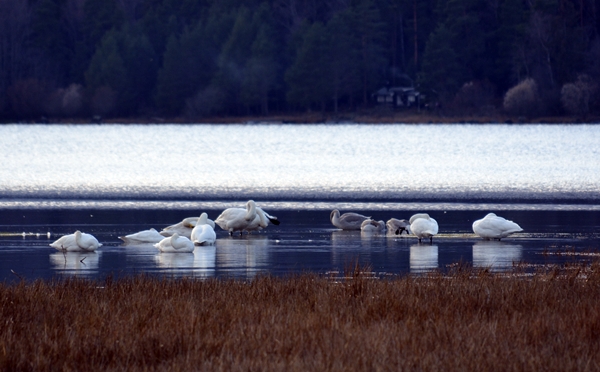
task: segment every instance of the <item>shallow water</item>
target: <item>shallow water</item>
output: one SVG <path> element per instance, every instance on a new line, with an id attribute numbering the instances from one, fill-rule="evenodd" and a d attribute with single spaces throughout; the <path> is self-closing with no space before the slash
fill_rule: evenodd
<path id="1" fill-rule="evenodd" d="M 382 276 L 444 270 L 463 263 L 496 271 L 512 270 L 517 263 L 531 271 L 542 265 L 595 260 L 600 246 L 600 125 L 347 125 L 58 125 L 0 125 L 0 255 L 0 279 L 11 281 L 75 275 L 97 278 L 144 273 L 171 276 L 250 278 L 260 273 L 279 275 L 312 271 L 337 276 L 357 263 Z M 117 237 L 153 227 L 159 229 L 206 210 L 213 219 L 225 208 L 242 205 L 250 198 L 283 222 L 258 234 L 231 237 L 217 227 L 218 240 L 214 247 L 199 247 L 191 254 L 161 254 L 151 245 L 127 246 Z M 418 244 L 416 238 L 392 234 L 367 236 L 358 232 L 337 231 L 328 220 L 333 208 L 364 213 L 377 219 L 408 218 L 415 212 L 427 212 L 440 223 L 440 233 L 431 244 Z M 471 223 L 491 211 L 519 223 L 525 231 L 498 242 L 486 242 L 472 235 Z M 60 253 L 47 245 L 56 239 L 77 229 L 94 234 L 104 245 L 95 253 Z"/>
<path id="2" fill-rule="evenodd" d="M 117 237 L 154 227 L 158 230 L 193 214 L 191 210 L 94 210 L 92 215 L 86 210 L 6 210 L 0 224 L 4 232 L 0 237 L 0 279 L 15 281 L 21 278 L 31 279 L 76 275 L 99 279 L 109 276 L 133 275 L 142 273 L 165 276 L 222 277 L 251 278 L 258 274 L 286 275 L 307 272 L 339 276 L 356 264 L 381 276 L 426 272 L 432 270 L 446 271 L 459 263 L 497 271 L 508 271 L 520 264 L 529 272 L 543 265 L 593 261 L 600 256 L 600 232 L 597 227 L 600 222 L 598 211 L 503 211 L 504 216 L 519 222 L 525 231 L 499 241 L 485 241 L 475 236 L 470 229 L 473 220 L 483 216 L 482 211 L 428 211 L 440 223 L 440 232 L 431 243 L 423 241 L 420 245 L 414 236 L 388 234 L 366 234 L 359 231 L 343 231 L 335 229 L 329 222 L 329 212 L 325 210 L 269 210 L 281 220 L 280 226 L 270 226 L 262 232 L 241 236 L 231 236 L 217 227 L 217 243 L 211 247 L 197 247 L 193 253 L 160 253 L 151 244 L 127 245 Z M 77 229 L 94 234 L 103 245 L 96 253 L 61 253 L 47 245 L 56 239 Z M 373 211 L 362 211 L 376 218 L 409 217 L 414 210 Z M 219 210 L 206 210 L 214 219 Z M 19 220 L 20 224 L 6 224 L 7 220 Z"/>

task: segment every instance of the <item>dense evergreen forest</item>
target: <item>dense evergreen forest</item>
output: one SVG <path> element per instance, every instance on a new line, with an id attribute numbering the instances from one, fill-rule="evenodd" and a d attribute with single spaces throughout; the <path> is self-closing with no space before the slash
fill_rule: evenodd
<path id="1" fill-rule="evenodd" d="M 373 93 L 382 87 L 413 86 L 430 102 L 450 113 L 476 115 L 502 112 L 527 117 L 570 114 L 582 117 L 600 112 L 597 88 L 600 76 L 599 6 L 592 0 L 214 0 L 0 0 L 0 121 L 48 118 L 131 117 L 200 117 L 266 115 L 312 111 L 332 113 L 349 112 L 374 106 Z"/>

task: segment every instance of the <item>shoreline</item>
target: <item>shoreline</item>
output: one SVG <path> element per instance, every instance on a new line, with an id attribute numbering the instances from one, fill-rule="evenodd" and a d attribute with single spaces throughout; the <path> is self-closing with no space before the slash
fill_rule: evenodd
<path id="1" fill-rule="evenodd" d="M 198 118 L 192 118 L 179 116 L 173 117 L 150 116 L 120 117 L 103 118 L 98 116 L 94 117 L 68 118 L 42 118 L 36 121 L 24 122 L 4 122 L 0 125 L 17 124 L 56 124 L 60 125 L 67 124 L 183 124 L 262 124 L 291 125 L 300 124 L 490 124 L 513 124 L 517 125 L 538 124 L 600 124 L 600 116 L 592 116 L 585 118 L 581 118 L 570 116 L 557 116 L 530 118 L 508 116 L 510 115 L 447 115 L 428 112 L 396 111 L 392 112 L 374 109 L 360 112 L 350 112 L 337 114 L 313 112 L 290 114 L 275 114 L 264 116 L 214 116 Z"/>

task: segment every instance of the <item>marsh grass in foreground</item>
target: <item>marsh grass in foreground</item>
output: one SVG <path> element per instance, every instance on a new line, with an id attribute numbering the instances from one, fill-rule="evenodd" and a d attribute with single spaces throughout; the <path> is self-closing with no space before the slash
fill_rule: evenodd
<path id="1" fill-rule="evenodd" d="M 0 370 L 259 370 L 306 371 L 347 370 L 600 370 L 600 263 L 541 271 L 530 277 L 492 273 L 460 267 L 445 275 L 437 273 L 425 276 L 378 280 L 356 270 L 343 281 L 313 274 L 285 278 L 261 277 L 248 281 L 226 280 L 163 279 L 145 276 L 97 282 L 80 279 L 0 285 Z"/>

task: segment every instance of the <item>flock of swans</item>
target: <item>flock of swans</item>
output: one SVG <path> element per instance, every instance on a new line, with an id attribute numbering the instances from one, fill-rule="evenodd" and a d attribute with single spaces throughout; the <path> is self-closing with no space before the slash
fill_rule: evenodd
<path id="1" fill-rule="evenodd" d="M 161 252 L 175 252 L 186 253 L 193 252 L 196 246 L 215 245 L 216 239 L 215 225 L 217 225 L 222 229 L 228 231 L 231 236 L 238 231 L 241 235 L 245 232 L 259 231 L 265 228 L 270 224 L 279 225 L 279 220 L 275 217 L 270 215 L 257 205 L 252 199 L 246 203 L 246 208 L 229 208 L 223 211 L 214 221 L 208 218 L 207 212 L 203 212 L 199 217 L 189 217 L 176 224 L 167 227 L 159 232 L 153 228 L 128 235 L 118 237 L 126 243 L 133 244 L 151 243 Z M 49 245 L 62 252 L 81 251 L 94 251 L 103 245 L 91 234 L 82 233 L 78 230 L 74 233 L 62 237 Z"/>
<path id="2" fill-rule="evenodd" d="M 118 238 L 129 244 L 144 243 L 151 243 L 161 252 L 193 252 L 196 246 L 214 245 L 216 240 L 215 226 L 217 225 L 231 235 L 235 233 L 243 234 L 264 229 L 270 224 L 279 225 L 277 217 L 272 216 L 256 205 L 252 199 L 246 203 L 246 208 L 229 208 L 223 211 L 214 221 L 208 218 L 208 214 L 204 212 L 198 217 L 189 217 L 176 224 L 166 227 L 159 232 L 153 228 Z M 438 223 L 426 213 L 418 213 L 411 216 L 409 220 L 392 218 L 386 222 L 374 220 L 367 216 L 352 212 L 341 214 L 336 208 L 330 215 L 331 223 L 336 227 L 343 230 L 360 230 L 367 233 L 381 233 L 387 231 L 400 235 L 404 232 L 414 235 L 420 243 L 424 238 L 433 243 L 433 237 L 438 234 Z M 489 213 L 485 217 L 474 222 L 472 226 L 474 233 L 485 240 L 502 239 L 514 233 L 522 231 L 521 227 L 514 222 Z M 66 252 L 75 251 L 94 251 L 103 245 L 94 236 L 77 230 L 75 233 L 63 236 L 49 245 L 60 251 Z"/>
<path id="3" fill-rule="evenodd" d="M 400 235 L 404 232 L 415 235 L 420 243 L 423 238 L 428 238 L 432 244 L 433 236 L 437 235 L 439 228 L 437 221 L 429 216 L 427 213 L 418 213 L 411 216 L 409 220 L 392 218 L 385 222 L 383 220 L 377 221 L 361 214 L 350 212 L 340 215 L 340 211 L 336 209 L 331 212 L 330 218 L 333 225 L 343 230 L 360 230 L 364 232 L 378 232 L 393 231 L 396 235 Z M 474 233 L 485 240 L 490 240 L 495 239 L 499 240 L 517 232 L 524 231 L 517 223 L 498 216 L 493 213 L 488 213 L 484 218 L 474 221 L 472 227 Z"/>

